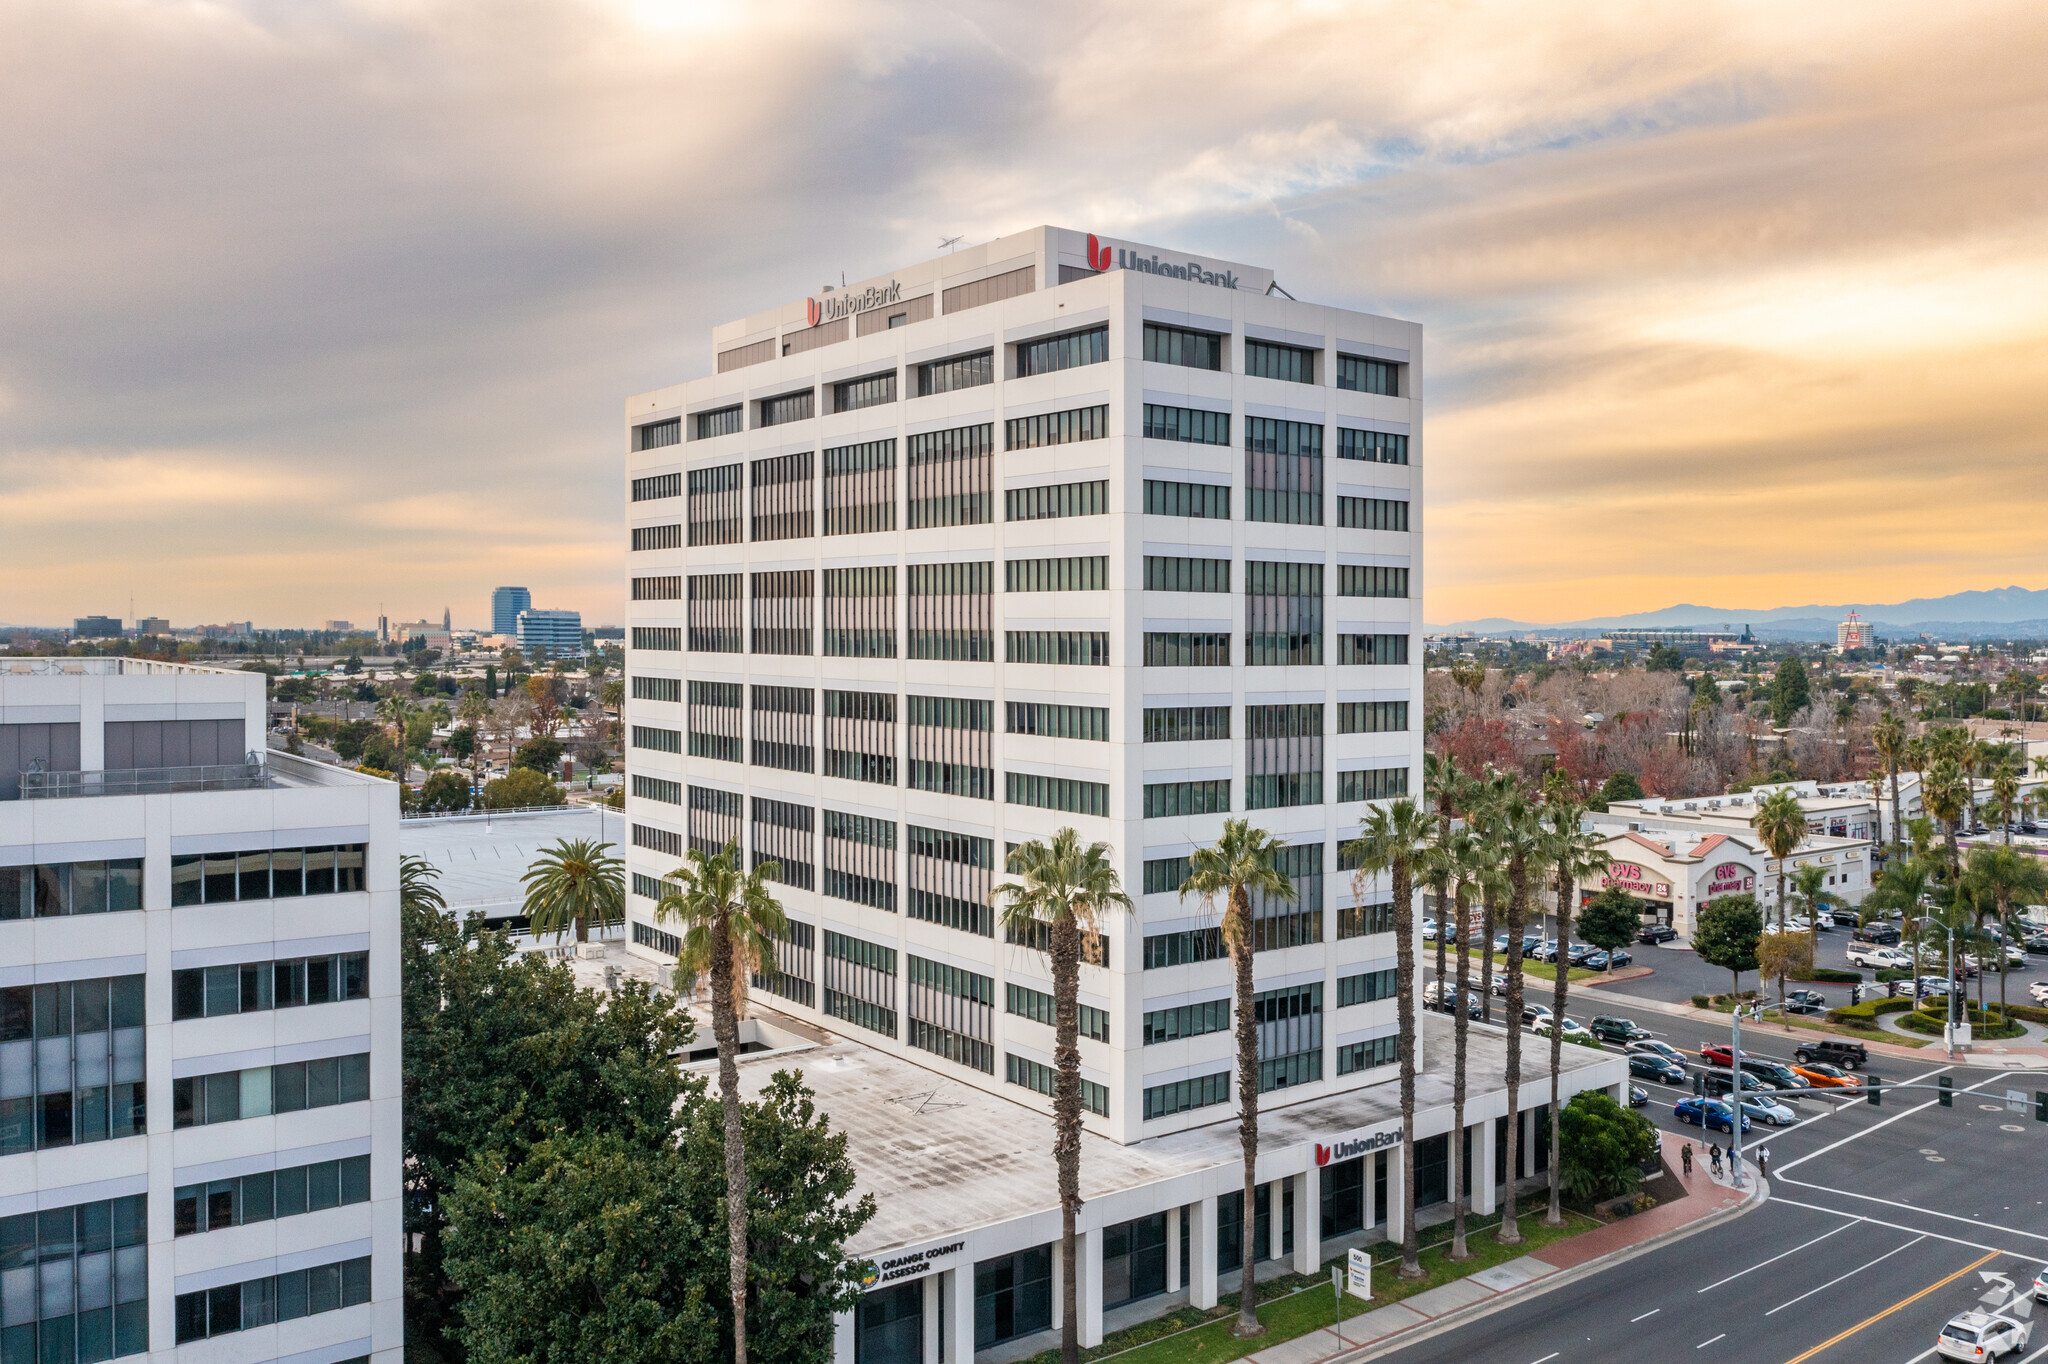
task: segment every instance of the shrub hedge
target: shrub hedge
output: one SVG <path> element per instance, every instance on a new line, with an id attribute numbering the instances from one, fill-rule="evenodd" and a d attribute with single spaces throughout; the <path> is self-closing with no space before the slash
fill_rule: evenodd
<path id="1" fill-rule="evenodd" d="M 1914 1005 L 1910 997 L 1880 997 L 1857 1004 L 1843 1006 L 1829 1010 L 1825 1016 L 1829 1022 L 1860 1028 L 1879 1029 L 1877 1019 L 1880 1014 L 1910 1011 Z"/>
<path id="2" fill-rule="evenodd" d="M 1809 973 L 1807 980 L 1817 983 L 1857 984 L 1863 981 L 1862 972 L 1832 968 L 1816 968 Z"/>

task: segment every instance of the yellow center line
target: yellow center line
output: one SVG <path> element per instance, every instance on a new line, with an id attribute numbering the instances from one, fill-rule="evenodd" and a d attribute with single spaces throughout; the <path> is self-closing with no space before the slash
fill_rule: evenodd
<path id="1" fill-rule="evenodd" d="M 1951 1274 L 1840 1333 L 1828 1340 L 1814 1346 L 1790 1360 L 1786 1364 L 1800 1364 L 1825 1350 L 1972 1271 L 1988 1261 L 2006 1253 L 2001 1251 L 1992 1251 Z"/>

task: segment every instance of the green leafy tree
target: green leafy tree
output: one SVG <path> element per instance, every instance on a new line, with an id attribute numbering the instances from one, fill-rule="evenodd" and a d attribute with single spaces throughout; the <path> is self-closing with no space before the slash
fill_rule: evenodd
<path id="1" fill-rule="evenodd" d="M 1645 671 L 1679 672 L 1683 665 L 1683 660 L 1679 650 L 1673 644 L 1655 643 L 1649 650 L 1645 660 Z"/>
<path id="2" fill-rule="evenodd" d="M 491 780 L 483 788 L 481 804 L 490 809 L 515 809 L 563 805 L 566 799 L 561 787 L 539 772 L 524 768 L 513 770 L 503 777 Z"/>
<path id="3" fill-rule="evenodd" d="M 542 850 L 521 878 L 525 886 L 524 910 L 535 936 L 552 932 L 558 939 L 573 926 L 577 943 L 588 942 L 588 928 L 593 921 L 601 928 L 624 922 L 624 862 L 609 853 L 613 845 L 589 839 L 563 840 Z"/>
<path id="4" fill-rule="evenodd" d="M 361 761 L 365 746 L 371 736 L 377 732 L 376 726 L 368 720 L 353 720 L 340 725 L 334 737 L 333 746 L 336 755 L 345 762 L 353 763 Z"/>
<path id="5" fill-rule="evenodd" d="M 363 671 L 364 663 L 359 653 L 351 653 L 342 665 L 341 670 L 345 675 L 352 676 L 359 675 Z"/>
<path id="6" fill-rule="evenodd" d="M 559 772 L 563 746 L 560 741 L 552 737 L 541 736 L 529 739 L 519 747 L 511 763 L 512 769 L 527 769 L 551 776 Z"/>
<path id="7" fill-rule="evenodd" d="M 1610 952 L 1630 944 L 1642 928 L 1641 902 L 1618 887 L 1608 887 L 1596 893 L 1579 913 L 1577 927 L 1580 940 Z"/>
<path id="8" fill-rule="evenodd" d="M 423 811 L 445 812 L 466 809 L 470 803 L 470 784 L 466 777 L 454 771 L 440 771 L 429 776 L 419 791 L 415 807 Z"/>
<path id="9" fill-rule="evenodd" d="M 1645 792 L 1635 774 L 1625 771 L 1617 771 L 1609 774 L 1600 788 L 1599 797 L 1603 809 L 1613 803 L 1623 801 L 1637 801 L 1645 798 Z"/>
<path id="10" fill-rule="evenodd" d="M 1079 1354 L 1076 1217 L 1081 1202 L 1079 1176 L 1082 1131 L 1080 1057 L 1078 1045 L 1078 976 L 1084 940 L 1097 941 L 1103 919 L 1112 912 L 1129 913 L 1133 903 L 1123 890 L 1108 844 L 1096 842 L 1083 849 L 1076 831 L 1069 827 L 1059 830 L 1050 843 L 1032 839 L 1008 854 L 1008 872 L 1016 878 L 995 887 L 995 900 L 1009 940 L 1045 946 L 1053 983 L 1055 1040 L 1054 1151 L 1062 1210 L 1063 1302 L 1061 1358 L 1064 1364 L 1076 1364 Z"/>
<path id="11" fill-rule="evenodd" d="M 1795 655 L 1788 655 L 1778 664 L 1771 686 L 1771 703 L 1774 723 L 1781 728 L 1789 726 L 1798 713 L 1810 704 L 1810 681 L 1804 660 Z"/>
<path id="12" fill-rule="evenodd" d="M 1561 1107 L 1559 1155 L 1563 1182 L 1576 1200 L 1587 1201 L 1631 1192 L 1641 1184 L 1641 1168 L 1659 1148 L 1657 1129 L 1644 1116 L 1621 1106 L 1603 1091 L 1583 1091 Z"/>
<path id="13" fill-rule="evenodd" d="M 1718 706 L 1724 698 L 1718 683 L 1712 673 L 1703 673 L 1694 683 L 1693 692 L 1695 703 L 1710 706 Z"/>
<path id="14" fill-rule="evenodd" d="M 1787 931 L 1777 931 L 1760 934 L 1756 953 L 1760 980 L 1776 980 L 1781 1002 L 1785 997 L 1787 980 L 1810 979 L 1815 956 L 1809 935 Z"/>
<path id="15" fill-rule="evenodd" d="M 1708 964 L 1730 970 L 1732 978 L 1731 994 L 1740 995 L 1740 973 L 1758 968 L 1758 942 L 1763 930 L 1763 914 L 1752 895 L 1740 892 L 1708 901 L 1698 912 L 1691 940 L 1696 955 Z"/>
<path id="16" fill-rule="evenodd" d="M 451 731 L 446 744 L 448 752 L 458 760 L 466 762 L 472 758 L 476 750 L 477 742 L 477 730 L 471 725 L 466 724 Z"/>
<path id="17" fill-rule="evenodd" d="M 1259 1088 L 1258 1034 L 1254 1007 L 1252 898 L 1254 894 L 1289 903 L 1297 898 L 1293 882 L 1275 863 L 1280 845 L 1266 830 L 1252 826 L 1245 818 L 1226 819 L 1220 836 L 1214 845 L 1195 849 L 1190 856 L 1190 873 L 1178 891 L 1183 902 L 1192 894 L 1213 912 L 1219 898 L 1223 901 L 1221 935 L 1233 967 L 1236 1042 L 1240 1112 L 1239 1135 L 1243 1166 L 1243 1206 L 1247 1220 L 1255 1203 Z M 1255 1256 L 1246 1254 L 1235 1335 L 1252 1338 L 1265 1331 L 1257 1316 Z"/>
<path id="18" fill-rule="evenodd" d="M 361 765 L 380 771 L 393 774 L 399 773 L 405 761 L 388 734 L 382 731 L 373 729 L 364 742 L 358 759 Z"/>

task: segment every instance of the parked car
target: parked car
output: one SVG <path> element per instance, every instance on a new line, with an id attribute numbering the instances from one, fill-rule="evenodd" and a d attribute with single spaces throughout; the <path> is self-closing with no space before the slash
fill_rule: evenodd
<path id="1" fill-rule="evenodd" d="M 2031 1323 L 2023 1323 L 2010 1316 L 1989 1314 L 1978 1309 L 1958 1314 L 1940 1329 L 1935 1346 L 1936 1351 L 1945 1357 L 1969 1361 L 1991 1361 L 2004 1355 L 2022 1352 L 2030 1339 Z"/>
<path id="2" fill-rule="evenodd" d="M 1648 1091 L 1639 1086 L 1631 1085 L 1629 1089 L 1629 1100 L 1631 1108 L 1642 1108 L 1648 1105 L 1650 1097 Z"/>
<path id="3" fill-rule="evenodd" d="M 2029 989 L 2030 996 L 2037 1004 L 2048 1004 L 2048 981 L 2037 981 L 2030 984 Z"/>
<path id="4" fill-rule="evenodd" d="M 1672 1085 L 1685 1084 L 1689 1073 L 1686 1067 L 1654 1053 L 1638 1052 L 1628 1056 L 1630 1074 Z"/>
<path id="5" fill-rule="evenodd" d="M 1562 1021 L 1561 1028 L 1565 1038 L 1588 1038 L 1592 1035 L 1576 1020 L 1566 1017 Z M 1548 1036 L 1551 1030 L 1552 1020 L 1547 1014 L 1535 1019 L 1531 1024 L 1532 1031 L 1541 1036 Z"/>
<path id="6" fill-rule="evenodd" d="M 1801 1063 L 1812 1062 L 1823 1062 L 1851 1069 L 1862 1069 L 1868 1062 L 1867 1048 L 1862 1042 L 1830 1038 L 1801 1043 L 1795 1050 L 1795 1060 Z"/>
<path id="7" fill-rule="evenodd" d="M 1838 1066 L 1816 1061 L 1804 1062 L 1795 1068 L 1796 1072 L 1807 1079 L 1815 1089 L 1827 1089 L 1860 1088 L 1860 1081 Z"/>
<path id="8" fill-rule="evenodd" d="M 1638 1040 L 1626 1044 L 1625 1052 L 1629 1054 L 1649 1053 L 1661 1056 L 1682 1066 L 1686 1064 L 1685 1055 L 1665 1041 L 1653 1040 Z"/>
<path id="9" fill-rule="evenodd" d="M 1632 1020 L 1616 1016 L 1598 1015 L 1589 1020 L 1589 1031 L 1601 1041 L 1627 1043 L 1650 1037 L 1649 1033 Z"/>
<path id="10" fill-rule="evenodd" d="M 1827 1007 L 1825 998 L 1816 991 L 1803 989 L 1791 991 L 1787 996 L 1785 1008 L 1788 1012 L 1806 1014 L 1816 1014 L 1824 1011 Z"/>
<path id="11" fill-rule="evenodd" d="M 1721 1101 L 1690 1097 L 1678 1102 L 1674 1107 L 1674 1115 L 1679 1122 L 1700 1126 L 1706 1129 L 1733 1132 L 1734 1120 L 1729 1106 Z M 1745 1113 L 1740 1119 L 1743 1132 L 1750 1131 L 1753 1122 Z"/>
<path id="12" fill-rule="evenodd" d="M 1898 948 L 1860 941 L 1849 943 L 1846 954 L 1849 964 L 1876 969 L 1912 969 L 1913 961 L 1910 955 Z"/>
<path id="13" fill-rule="evenodd" d="M 2032 1285 L 2032 1294 L 2037 1301 L 2048 1302 L 2048 1266 L 2044 1266 L 2035 1276 Z"/>
<path id="14" fill-rule="evenodd" d="M 1548 1019 L 1552 1011 L 1544 1005 L 1524 1002 L 1521 1020 L 1524 1026 L 1533 1027 L 1539 1020 Z"/>
<path id="15" fill-rule="evenodd" d="M 1625 950 L 1616 950 L 1611 953 L 1607 951 L 1595 951 L 1576 964 L 1582 965 L 1588 969 L 1597 972 L 1615 969 L 1632 964 L 1632 956 Z"/>
<path id="16" fill-rule="evenodd" d="M 2022 941 L 2023 945 L 2028 952 L 2048 954 L 2048 932 L 2037 932 L 2027 932 Z"/>
<path id="17" fill-rule="evenodd" d="M 1857 929 L 1853 935 L 1856 941 L 1883 946 L 1898 946 L 1902 941 L 1902 932 L 1896 925 L 1880 922 L 1867 925 Z"/>
<path id="18" fill-rule="evenodd" d="M 1795 1110 L 1772 1097 L 1759 1095 L 1753 1098 L 1745 1098 L 1742 1105 L 1745 1117 L 1773 1126 L 1790 1126 L 1799 1120 Z"/>
<path id="19" fill-rule="evenodd" d="M 1421 931 L 1421 941 L 1432 943 L 1436 942 L 1437 922 L 1434 918 L 1426 917 L 1422 920 Z"/>
<path id="20" fill-rule="evenodd" d="M 1543 941 L 1540 935 L 1524 934 L 1521 950 L 1524 957 L 1533 957 Z M 1505 955 L 1509 946 L 1509 933 L 1503 932 L 1496 936 L 1493 946 L 1495 953 Z"/>
<path id="21" fill-rule="evenodd" d="M 1645 926 L 1638 932 L 1638 941 L 1645 945 L 1655 945 L 1676 940 L 1678 935 L 1670 924 L 1654 923 Z"/>
<path id="22" fill-rule="evenodd" d="M 1582 942 L 1574 942 L 1567 959 L 1571 965 L 1582 965 L 1586 959 L 1598 950 L 1593 944 Z"/>
<path id="23" fill-rule="evenodd" d="M 1531 955 L 1534 959 L 1544 962 L 1556 962 L 1559 948 L 1559 941 L 1553 938 L 1540 941 Z"/>

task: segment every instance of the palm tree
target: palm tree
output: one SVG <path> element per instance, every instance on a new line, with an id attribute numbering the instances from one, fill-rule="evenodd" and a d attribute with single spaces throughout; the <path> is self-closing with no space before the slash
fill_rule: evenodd
<path id="1" fill-rule="evenodd" d="M 2003 841 L 2009 848 L 2012 840 L 2012 823 L 2019 818 L 2023 802 L 2021 797 L 2022 769 L 2017 763 L 2007 760 L 1999 764 L 1991 776 L 1991 808 L 2004 827 Z"/>
<path id="2" fill-rule="evenodd" d="M 674 888 L 655 905 L 657 921 L 675 920 L 684 926 L 677 962 L 679 971 L 709 975 L 724 1132 L 730 1307 L 733 1314 L 735 1364 L 747 1364 L 746 1336 L 748 1192 L 736 1057 L 739 1051 L 738 1023 L 745 1009 L 748 978 L 755 971 L 776 971 L 775 942 L 788 936 L 787 919 L 767 883 L 780 874 L 780 863 L 769 860 L 742 874 L 737 843 L 729 840 L 715 856 L 692 847 L 685 862 L 666 879 Z"/>
<path id="3" fill-rule="evenodd" d="M 1102 919 L 1111 909 L 1128 913 L 1133 906 L 1112 863 L 1109 845 L 1097 842 L 1082 850 L 1075 829 L 1059 829 L 1050 845 L 1035 839 L 1009 853 L 1008 870 L 1019 879 L 996 886 L 994 894 L 1010 941 L 1045 942 L 1053 983 L 1055 1040 L 1054 1147 L 1061 1201 L 1064 1292 L 1061 1355 L 1063 1364 L 1075 1364 L 1079 1360 L 1075 1220 L 1081 1202 L 1078 1180 L 1082 1128 L 1078 1020 L 1078 974 L 1083 940 L 1098 937 Z"/>
<path id="4" fill-rule="evenodd" d="M 1356 869 L 1353 886 L 1362 901 L 1365 881 L 1385 871 L 1391 876 L 1397 957 L 1396 979 L 1399 1014 L 1400 1081 L 1403 1124 L 1402 1162 L 1403 1228 L 1401 1278 L 1422 1278 L 1415 1214 L 1415 1160 L 1414 1156 L 1415 1098 L 1417 1065 L 1413 902 L 1414 872 L 1427 847 L 1431 822 L 1412 801 L 1404 798 L 1371 808 L 1359 835 L 1345 850 Z"/>
<path id="5" fill-rule="evenodd" d="M 1958 840 L 1961 821 L 1968 806 L 1971 785 L 1955 758 L 1943 757 L 1931 760 L 1922 782 L 1922 802 L 1924 810 L 1942 827 L 1951 887 L 1960 880 L 1961 860 Z"/>
<path id="6" fill-rule="evenodd" d="M 407 750 L 406 726 L 416 708 L 410 698 L 401 693 L 395 693 L 378 701 L 376 712 L 394 730 L 394 746 L 398 755 L 399 770 L 396 776 L 402 784 L 409 774 L 410 766 Z"/>
<path id="7" fill-rule="evenodd" d="M 1460 924 L 1465 923 L 1471 898 L 1486 860 L 1484 849 L 1469 829 L 1458 829 L 1432 847 L 1429 858 L 1448 867 L 1453 882 L 1453 905 Z M 1469 994 L 1470 958 L 1462 939 L 1456 961 L 1456 991 L 1454 1008 L 1454 1129 L 1462 1134 L 1465 1128 L 1469 1018 Z M 1466 1239 L 1466 1206 L 1471 1190 L 1464 1188 L 1464 1162 L 1461 1156 L 1451 1160 L 1450 1187 L 1453 1216 L 1453 1238 L 1449 1258 L 1456 1262 L 1471 1258 Z"/>
<path id="8" fill-rule="evenodd" d="M 446 900 L 436 884 L 440 873 L 438 868 L 419 855 L 403 854 L 400 863 L 400 903 L 404 910 L 432 910 L 438 913 L 446 913 Z"/>
<path id="9" fill-rule="evenodd" d="M 1253 827 L 1248 819 L 1235 818 L 1226 820 L 1221 835 L 1213 846 L 1195 849 L 1190 856 L 1190 871 L 1179 890 L 1180 897 L 1197 896 L 1212 910 L 1219 896 L 1225 902 L 1220 935 L 1233 964 L 1241 1146 L 1244 1167 L 1242 1218 L 1247 1237 L 1235 1334 L 1240 1337 L 1258 1336 L 1265 1330 L 1256 1317 L 1255 1258 L 1249 1239 L 1256 1196 L 1257 1121 L 1259 1089 L 1258 1037 L 1253 986 L 1254 931 L 1252 897 L 1257 894 L 1290 903 L 1297 897 L 1292 881 L 1275 863 L 1281 845 L 1265 829 Z"/>
<path id="10" fill-rule="evenodd" d="M 1893 842 L 1899 841 L 1904 837 L 1898 777 L 1901 763 L 1906 753 L 1907 737 L 1903 721 L 1895 711 L 1886 710 L 1875 723 L 1872 732 L 1872 743 L 1882 760 L 1889 778 L 1892 812 Z M 1885 841 L 1880 837 L 1878 844 L 1883 845 Z"/>
<path id="11" fill-rule="evenodd" d="M 522 878 L 526 888 L 524 908 L 535 937 L 551 932 L 558 939 L 573 927 L 577 943 L 588 943 L 589 922 L 595 920 L 601 928 L 624 920 L 624 863 L 608 853 L 613 845 L 588 839 L 564 840 L 542 850 Z"/>
<path id="12" fill-rule="evenodd" d="M 1437 818 L 1437 842 L 1448 839 L 1467 780 L 1458 768 L 1455 756 L 1426 753 L 1424 757 L 1424 785 L 1426 802 Z M 1438 923 L 1435 937 L 1436 959 L 1435 977 L 1441 994 L 1445 973 L 1450 923 L 1447 903 L 1448 873 L 1433 867 L 1425 879 L 1433 890 Z M 1461 931 L 1457 947 L 1462 953 L 1468 946 Z"/>
<path id="13" fill-rule="evenodd" d="M 2048 872 L 2036 857 L 2004 847 L 1977 846 L 1970 851 L 1966 881 L 1972 886 L 1976 933 L 1982 935 L 1987 907 L 1995 916 L 2001 933 L 2009 935 L 2013 904 L 2028 902 L 2048 891 Z M 2010 973 L 2004 958 L 2004 941 L 1989 947 L 1999 960 L 2001 1018 L 2005 1017 L 2007 999 L 2006 978 Z M 1982 1013 L 1983 972 L 1979 973 L 1979 1008 Z"/>
<path id="14" fill-rule="evenodd" d="M 1561 1151 L 1561 1104 L 1558 1100 L 1561 1081 L 1563 1034 L 1562 1021 L 1566 1014 L 1569 968 L 1570 931 L 1579 881 L 1604 873 L 1608 862 L 1599 836 L 1580 827 L 1583 806 L 1567 798 L 1546 804 L 1541 857 L 1554 869 L 1558 928 L 1550 1044 L 1550 1133 L 1549 1204 L 1545 1221 L 1550 1226 L 1564 1225 L 1561 1207 L 1561 1162 L 1555 1154 Z"/>
<path id="15" fill-rule="evenodd" d="M 1522 942 L 1527 916 L 1530 865 L 1541 857 L 1541 830 L 1535 805 L 1511 774 L 1503 774 L 1494 782 L 1495 794 L 1485 807 L 1480 835 L 1492 843 L 1505 872 L 1507 883 L 1507 999 L 1504 1015 L 1507 1037 L 1506 1083 L 1507 1093 L 1507 1138 L 1504 1156 L 1508 1173 L 1497 1240 L 1505 1244 L 1518 1244 L 1523 1240 L 1518 1226 L 1516 1176 L 1519 1159 L 1519 1110 L 1524 992 Z"/>
<path id="16" fill-rule="evenodd" d="M 1799 800 L 1790 790 L 1782 788 L 1772 792 L 1759 802 L 1753 824 L 1756 834 L 1772 858 L 1777 859 L 1777 928 L 1782 932 L 1786 927 L 1786 861 L 1807 835 L 1807 818 Z"/>

